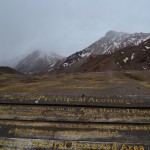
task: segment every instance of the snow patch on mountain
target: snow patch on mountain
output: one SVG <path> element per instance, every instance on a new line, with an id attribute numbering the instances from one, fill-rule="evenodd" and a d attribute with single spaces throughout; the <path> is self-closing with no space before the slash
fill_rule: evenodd
<path id="1" fill-rule="evenodd" d="M 131 60 L 135 58 L 134 57 L 135 53 L 133 53 L 131 57 Z"/>
<path id="2" fill-rule="evenodd" d="M 129 59 L 127 56 L 125 59 L 122 60 L 126 63 Z"/>
<path id="3" fill-rule="evenodd" d="M 149 46 L 145 46 L 146 49 L 150 49 L 150 47 Z"/>

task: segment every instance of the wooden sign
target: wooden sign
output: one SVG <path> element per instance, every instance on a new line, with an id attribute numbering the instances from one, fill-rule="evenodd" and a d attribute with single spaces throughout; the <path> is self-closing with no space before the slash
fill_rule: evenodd
<path id="1" fill-rule="evenodd" d="M 150 150 L 150 115 L 149 102 L 147 98 L 144 102 L 143 100 L 132 99 L 124 100 L 103 98 L 105 99 L 90 99 L 84 98 L 80 99 L 56 99 L 48 100 L 42 97 L 42 98 L 35 100 L 18 100 L 12 99 L 8 96 L 6 100 L 1 98 L 0 100 L 0 150 L 70 150 Z"/>

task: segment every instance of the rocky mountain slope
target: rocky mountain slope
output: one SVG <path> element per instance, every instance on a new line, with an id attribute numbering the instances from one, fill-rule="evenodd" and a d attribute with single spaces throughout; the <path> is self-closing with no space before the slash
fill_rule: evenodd
<path id="1" fill-rule="evenodd" d="M 150 33 L 135 33 L 131 34 L 120 32 L 112 31 L 110 31 L 106 33 L 106 35 L 99 40 L 93 45 L 92 44 L 94 51 L 93 49 L 92 55 L 106 54 L 110 54 L 113 53 L 118 50 L 125 47 L 130 46 L 136 46 L 150 38 Z"/>
<path id="2" fill-rule="evenodd" d="M 129 46 L 121 49 L 110 55 L 99 55 L 95 57 L 91 56 L 86 62 L 79 67 L 76 71 L 83 72 L 90 72 L 105 71 L 118 70 L 122 71 L 123 70 L 150 70 L 150 39 L 148 39 L 148 40 L 142 43 L 137 46 Z"/>
<path id="3" fill-rule="evenodd" d="M 29 72 L 29 74 L 41 72 L 43 69 L 55 63 L 59 60 L 63 58 L 62 57 L 54 53 L 47 51 L 39 50 L 37 50 L 33 52 L 27 56 L 22 60 L 19 62 L 15 68 L 17 70 L 23 73 L 28 74 Z"/>
<path id="4" fill-rule="evenodd" d="M 52 69 L 50 69 L 54 72 L 74 72 L 79 69 L 81 65 L 86 62 L 89 57 L 95 57 L 98 55 L 107 55 L 107 57 L 117 51 L 123 48 L 130 46 L 136 46 L 150 38 L 150 33 L 135 33 L 131 34 L 127 33 L 112 31 L 108 31 L 105 36 L 101 38 L 96 42 L 91 45 L 85 49 L 81 51 L 77 52 L 66 58 L 60 63 Z M 104 56 L 99 56 L 102 57 Z"/>

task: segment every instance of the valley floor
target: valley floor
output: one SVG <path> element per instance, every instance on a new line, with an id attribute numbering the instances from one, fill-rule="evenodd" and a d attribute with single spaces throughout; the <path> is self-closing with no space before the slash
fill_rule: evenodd
<path id="1" fill-rule="evenodd" d="M 114 72 L 108 71 L 110 72 L 99 72 L 89 73 L 63 74 L 51 75 L 47 74 L 35 76 L 27 76 L 15 74 L 12 75 L 8 74 L 1 74 L 0 77 L 0 97 L 7 97 L 7 95 L 11 95 L 13 97 L 26 96 L 28 95 L 31 99 L 31 101 L 35 94 L 36 96 L 40 96 L 40 98 L 45 96 L 49 97 L 56 96 L 64 96 L 87 97 L 91 96 L 95 97 L 116 96 L 144 96 L 149 95 L 150 91 L 150 71 L 131 71 L 117 72 L 119 71 Z"/>

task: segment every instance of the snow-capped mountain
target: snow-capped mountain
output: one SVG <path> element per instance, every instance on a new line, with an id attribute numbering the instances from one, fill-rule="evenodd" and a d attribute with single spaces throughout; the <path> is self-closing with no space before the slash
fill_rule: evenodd
<path id="1" fill-rule="evenodd" d="M 118 50 L 125 47 L 130 46 L 136 46 L 150 38 L 150 33 L 137 33 L 129 34 L 121 32 L 110 31 L 106 33 L 105 37 L 101 38 L 96 44 L 97 44 L 97 48 L 95 48 L 92 54 L 109 54 L 113 53 Z"/>
<path id="2" fill-rule="evenodd" d="M 106 54 L 109 55 L 119 50 L 120 49 L 130 46 L 136 46 L 150 38 L 150 33 L 135 33 L 131 34 L 122 32 L 110 31 L 108 31 L 105 35 L 105 36 L 101 38 L 97 41 L 88 47 L 81 51 L 75 53 L 64 59 L 58 66 L 51 70 L 53 70 L 57 72 L 72 72 L 73 69 L 74 71 L 79 68 L 82 64 L 86 62 L 89 57 L 92 56 L 96 57 L 98 55 L 102 55 Z"/>
<path id="3" fill-rule="evenodd" d="M 89 65 L 89 59 L 95 59 L 96 61 L 96 58 L 101 59 L 105 62 L 110 58 L 115 55 L 116 57 L 117 52 L 119 53 L 121 49 L 127 50 L 130 49 L 129 51 L 134 47 L 138 46 L 139 45 L 145 41 L 150 38 L 150 33 L 135 33 L 131 34 L 127 33 L 112 31 L 110 31 L 105 34 L 105 36 L 101 38 L 97 41 L 88 47 L 67 57 L 64 59 L 61 57 L 53 53 L 45 51 L 41 51 L 39 50 L 35 51 L 19 62 L 17 66 L 16 67 L 17 70 L 23 73 L 50 72 L 54 72 L 59 73 L 66 72 L 70 73 L 71 72 L 75 72 L 80 70 L 82 71 L 81 67 L 88 63 Z M 113 67 L 113 60 L 111 64 L 111 61 L 108 67 L 109 68 Z M 90 67 L 86 68 L 85 66 L 86 70 L 89 70 Z M 118 55 L 118 59 L 120 57 L 123 55 Z M 121 59 L 127 61 L 125 58 Z M 117 64 L 115 63 L 114 67 Z"/>
<path id="4" fill-rule="evenodd" d="M 76 71 L 82 72 L 105 71 L 115 70 L 119 71 L 126 70 L 150 70 L 150 39 L 148 39 L 148 40 L 136 46 L 129 46 L 121 49 L 109 55 L 98 55 L 95 57 L 91 56 L 86 62 L 79 67 Z"/>
<path id="5" fill-rule="evenodd" d="M 34 51 L 23 59 L 16 65 L 15 69 L 21 72 L 26 74 L 31 73 L 37 73 L 41 71 L 46 67 L 53 64 L 59 60 L 63 58 L 62 57 L 52 52 L 40 50 L 35 50 L 37 51 Z"/>

